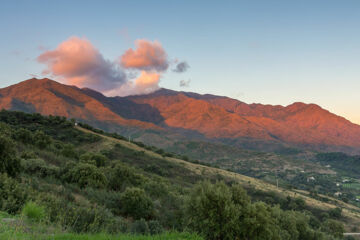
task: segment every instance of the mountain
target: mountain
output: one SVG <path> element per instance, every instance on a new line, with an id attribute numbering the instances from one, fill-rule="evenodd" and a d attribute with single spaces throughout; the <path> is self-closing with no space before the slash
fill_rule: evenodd
<path id="1" fill-rule="evenodd" d="M 336 115 L 314 104 L 294 103 L 285 107 L 259 104 L 247 104 L 231 98 L 211 95 L 202 95 L 194 93 L 169 91 L 171 90 L 162 89 L 152 94 L 128 97 L 137 103 L 147 104 L 159 110 L 165 119 L 165 123 L 169 126 L 180 128 L 194 129 L 211 138 L 248 138 L 266 140 L 276 142 L 282 142 L 295 145 L 301 147 L 314 146 L 325 149 L 329 146 L 339 149 L 350 150 L 346 147 L 353 147 L 358 149 L 360 145 L 360 126 L 352 123 L 344 118 Z"/>
<path id="2" fill-rule="evenodd" d="M 94 123 L 101 126 L 111 125 L 115 124 L 121 126 L 148 128 L 159 128 L 153 124 L 140 121 L 133 119 L 127 119 L 105 106 L 102 102 L 91 96 L 91 94 L 86 95 L 86 89 L 82 90 L 74 86 L 68 86 L 49 79 L 40 79 L 40 80 L 33 78 L 6 88 L 0 89 L 0 108 L 29 112 L 37 112 L 44 115 L 64 116 L 68 118 L 73 118 L 86 121 L 90 123 Z"/>
<path id="3" fill-rule="evenodd" d="M 139 138 L 146 130 L 156 130 L 161 135 L 160 139 L 178 138 L 180 135 L 185 138 L 191 138 L 195 136 L 204 140 L 215 141 L 247 148 L 265 148 L 266 145 L 304 148 L 325 151 L 344 151 L 350 153 L 360 153 L 360 126 L 352 123 L 344 118 L 336 115 L 314 104 L 294 103 L 288 106 L 253 104 L 249 104 L 226 97 L 207 94 L 203 95 L 189 92 L 179 92 L 166 89 L 161 89 L 151 94 L 125 97 L 107 97 L 100 93 L 91 89 L 81 89 L 74 86 L 69 86 L 47 79 L 31 79 L 0 90 L 0 108 L 30 112 L 38 112 L 44 115 L 58 115 L 81 120 L 107 130 L 124 131 L 130 128 L 137 132 Z"/>

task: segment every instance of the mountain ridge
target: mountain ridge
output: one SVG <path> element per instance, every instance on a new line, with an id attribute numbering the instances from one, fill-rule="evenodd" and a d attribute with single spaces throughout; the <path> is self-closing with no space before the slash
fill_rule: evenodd
<path id="1" fill-rule="evenodd" d="M 44 115 L 59 115 L 88 122 L 106 130 L 120 130 L 130 128 L 141 130 L 151 129 L 163 132 L 177 130 L 199 134 L 207 139 L 217 140 L 228 139 L 227 141 L 246 140 L 258 140 L 283 144 L 288 144 L 299 147 L 307 147 L 318 146 L 318 149 L 334 146 L 354 148 L 356 152 L 360 152 L 360 126 L 330 112 L 315 104 L 308 104 L 297 102 L 284 106 L 279 105 L 249 104 L 224 96 L 218 96 L 210 94 L 201 94 L 190 92 L 180 92 L 163 88 L 153 93 L 123 97 L 108 97 L 99 92 L 91 89 L 65 85 L 49 79 L 38 79 L 34 78 L 0 89 L 0 108 L 30 112 L 38 112 Z"/>

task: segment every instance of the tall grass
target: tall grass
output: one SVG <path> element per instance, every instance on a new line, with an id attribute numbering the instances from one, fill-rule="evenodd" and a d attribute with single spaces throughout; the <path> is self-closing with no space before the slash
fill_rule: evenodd
<path id="1" fill-rule="evenodd" d="M 33 221 L 38 222 L 44 219 L 45 215 L 45 208 L 35 203 L 30 201 L 25 204 L 22 210 L 22 215 Z"/>
<path id="2" fill-rule="evenodd" d="M 147 236 L 141 235 L 128 235 L 124 234 L 120 235 L 96 234 L 64 234 L 44 235 L 24 233 L 5 232 L 3 233 L 0 232 L 0 239 L 13 240 L 202 240 L 204 239 L 194 234 L 186 233 L 166 233 L 158 235 Z"/>

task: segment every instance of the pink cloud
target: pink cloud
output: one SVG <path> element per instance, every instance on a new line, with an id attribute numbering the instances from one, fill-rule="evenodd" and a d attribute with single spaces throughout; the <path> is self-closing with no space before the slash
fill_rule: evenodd
<path id="1" fill-rule="evenodd" d="M 38 62 L 46 64 L 47 68 L 43 72 L 44 75 L 50 74 L 55 77 L 59 77 L 59 80 L 67 84 L 75 85 L 79 87 L 87 87 L 96 89 L 101 91 L 105 91 L 113 88 L 126 82 L 126 74 L 113 63 L 104 59 L 101 53 L 85 38 L 72 37 L 57 46 L 55 50 L 46 51 L 37 58 Z"/>
<path id="2" fill-rule="evenodd" d="M 160 75 L 160 74 L 156 72 L 152 72 L 142 71 L 141 72 L 140 76 L 133 81 L 130 81 L 125 84 L 121 85 L 120 87 L 106 92 L 106 95 L 113 96 L 124 96 L 131 95 L 148 94 L 153 92 L 159 89 Z"/>
<path id="3" fill-rule="evenodd" d="M 57 46 L 54 50 L 44 50 L 42 54 L 36 58 L 38 62 L 46 65 L 43 74 L 48 75 L 63 83 L 80 87 L 85 87 L 100 91 L 105 94 L 114 96 L 118 95 L 122 96 L 144 94 L 150 93 L 159 89 L 159 83 L 162 73 L 166 71 L 169 65 L 166 52 L 158 41 L 139 40 L 135 41 L 136 49 L 129 49 L 120 57 L 120 61 L 110 61 L 105 59 L 98 49 L 95 48 L 90 41 L 85 38 L 71 37 Z"/>
<path id="4" fill-rule="evenodd" d="M 159 71 L 163 71 L 167 70 L 169 63 L 168 65 L 167 55 L 161 44 L 157 41 L 152 42 L 147 40 L 142 39 L 136 41 L 136 50 L 129 49 L 121 56 L 120 61 L 124 68 L 131 68 L 150 71 L 150 70 Z"/>

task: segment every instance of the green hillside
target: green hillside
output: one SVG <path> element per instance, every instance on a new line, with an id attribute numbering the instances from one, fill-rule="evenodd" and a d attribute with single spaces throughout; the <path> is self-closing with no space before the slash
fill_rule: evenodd
<path id="1" fill-rule="evenodd" d="M 331 239 L 342 238 L 343 226 L 348 231 L 353 231 L 360 222 L 360 210 L 355 206 L 331 197 L 319 194 L 315 196 L 306 191 L 285 189 L 272 184 L 236 173 L 192 162 L 185 157 L 170 153 L 154 147 L 147 146 L 139 142 L 130 142 L 122 136 L 103 132 L 84 124 L 77 124 L 64 118 L 17 112 L 0 111 L 0 210 L 11 215 L 1 216 L 0 240 L 10 236 L 16 239 L 47 239 L 48 235 L 55 234 L 53 239 L 102 239 L 97 234 L 101 233 L 104 239 L 138 239 L 134 235 L 146 235 L 150 237 L 140 239 L 200 239 L 196 234 L 206 239 L 284 239 Z M 44 234 L 37 238 L 38 228 L 44 229 Z M 19 226 L 14 233 L 14 226 Z"/>

